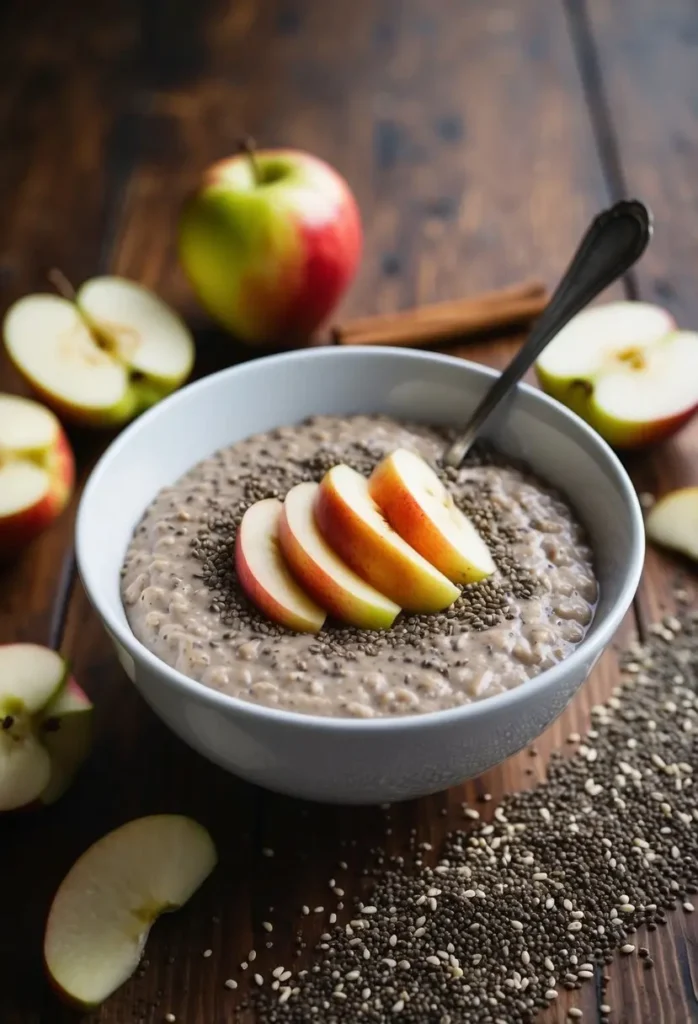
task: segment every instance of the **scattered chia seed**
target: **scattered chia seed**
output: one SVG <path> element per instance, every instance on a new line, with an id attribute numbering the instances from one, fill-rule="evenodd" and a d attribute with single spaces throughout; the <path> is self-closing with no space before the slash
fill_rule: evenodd
<path id="1" fill-rule="evenodd" d="M 649 931 L 667 923 L 667 910 L 693 907 L 688 897 L 698 890 L 698 804 L 694 796 L 693 775 L 698 753 L 698 611 L 671 630 L 671 639 L 654 630 L 646 646 L 633 645 L 623 660 L 638 667 L 626 673 L 610 704 L 595 706 L 592 717 L 597 793 L 592 801 L 587 790 L 588 760 L 581 750 L 564 760 L 559 753 L 552 756 L 547 781 L 536 789 L 505 797 L 492 824 L 472 820 L 469 830 L 450 833 L 435 867 L 428 866 L 414 832 L 411 841 L 412 858 L 379 852 L 369 904 L 355 900 L 354 921 L 329 928 L 310 968 L 289 980 L 290 994 L 281 1000 L 277 992 L 259 990 L 260 1018 L 268 1024 L 355 1024 L 362 1021 L 385 1024 L 398 1018 L 402 1024 L 494 1024 L 528 1024 L 558 996 L 559 986 L 576 990 L 598 970 L 602 991 L 609 981 L 602 970 L 617 951 L 630 956 L 639 947 L 627 937 L 645 925 Z M 640 946 L 644 966 L 654 965 L 646 946 Z M 582 1019 L 582 1010 L 570 1008 L 569 1019 Z M 600 1009 L 606 1019 L 611 1010 L 605 1002 Z M 686 718 L 697 727 L 685 730 Z"/>
<path id="2" fill-rule="evenodd" d="M 539 586 L 530 572 L 518 565 L 512 549 L 519 538 L 517 529 L 508 524 L 501 510 L 484 488 L 471 479 L 460 482 L 458 473 L 450 470 L 439 470 L 441 478 L 451 492 L 458 507 L 467 514 L 490 547 L 499 571 L 495 577 L 463 588 L 461 597 L 442 615 L 402 614 L 390 630 L 369 632 L 340 624 L 329 624 L 318 635 L 313 654 L 329 659 L 369 647 L 371 653 L 389 647 L 411 647 L 422 650 L 425 641 L 443 632 L 447 621 L 451 632 L 456 624 L 474 631 L 484 630 L 504 621 L 511 598 L 527 598 L 538 592 Z M 287 632 L 263 616 L 250 604 L 240 588 L 233 566 L 233 549 L 237 528 L 246 509 L 254 502 L 271 497 L 283 497 L 292 486 L 305 481 L 320 481 L 328 469 L 342 461 L 367 476 L 385 454 L 382 448 L 363 441 L 354 441 L 348 444 L 325 443 L 309 458 L 286 458 L 284 463 L 264 464 L 263 474 L 253 467 L 239 477 L 242 498 L 232 505 L 212 501 L 207 521 L 192 539 L 192 551 L 202 565 L 201 580 L 210 589 L 212 603 L 224 623 L 241 628 L 244 624 L 246 637 L 264 641 Z M 466 465 L 512 465 L 493 451 L 482 446 L 469 456 Z"/>

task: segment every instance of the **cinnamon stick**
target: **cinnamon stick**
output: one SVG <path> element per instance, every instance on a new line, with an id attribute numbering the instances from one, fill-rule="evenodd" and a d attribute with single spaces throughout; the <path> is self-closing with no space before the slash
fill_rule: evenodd
<path id="1" fill-rule="evenodd" d="M 461 339 L 473 334 L 525 324 L 536 318 L 546 306 L 547 293 L 543 282 L 532 280 L 466 298 L 433 304 L 393 313 L 357 318 L 335 328 L 333 334 L 334 342 L 345 345 L 393 345 L 419 347 L 451 339 Z"/>

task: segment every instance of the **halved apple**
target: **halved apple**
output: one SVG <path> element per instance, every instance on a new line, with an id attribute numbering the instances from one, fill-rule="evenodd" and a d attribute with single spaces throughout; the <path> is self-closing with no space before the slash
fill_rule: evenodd
<path id="1" fill-rule="evenodd" d="M 129 978 L 138 965 L 152 924 L 161 913 L 179 908 L 190 898 L 212 871 L 217 861 L 215 846 L 208 832 L 192 819 L 176 815 L 158 815 L 134 820 L 106 835 L 87 850 L 71 868 L 55 895 L 48 918 L 44 941 L 44 959 L 51 980 L 69 1001 L 82 1007 L 96 1007 Z"/>
<path id="2" fill-rule="evenodd" d="M 674 433 L 692 416 L 698 407 L 698 334 L 677 330 L 670 314 L 660 307 L 640 302 L 616 302 L 587 309 L 576 316 L 547 346 L 536 364 L 537 374 L 544 390 L 577 412 L 611 444 L 619 448 L 631 448 L 657 441 Z"/>
<path id="3" fill-rule="evenodd" d="M 66 682 L 67 667 L 63 659 L 55 652 L 42 646 L 24 643 L 0 646 L 0 813 L 19 809 L 39 801 L 51 783 L 52 775 L 51 757 L 39 734 L 38 724 L 44 711 L 60 694 Z"/>
<path id="4" fill-rule="evenodd" d="M 321 535 L 313 513 L 320 485 L 310 482 L 298 484 L 289 491 L 285 499 L 279 524 L 279 540 L 283 554 L 293 574 L 314 600 L 336 618 L 359 628 L 376 630 L 390 628 L 401 608 L 367 583 L 342 561 Z"/>
<path id="5" fill-rule="evenodd" d="M 0 394 L 0 556 L 18 553 L 24 546 L 46 529 L 63 510 L 72 495 L 75 470 L 72 450 L 60 423 L 53 413 L 38 403 L 16 395 Z"/>
<path id="6" fill-rule="evenodd" d="M 698 562 L 698 487 L 693 486 L 675 490 L 662 497 L 652 508 L 647 517 L 646 524 L 647 536 L 651 541 L 685 555 Z"/>
<path id="7" fill-rule="evenodd" d="M 116 277 L 100 277 L 87 281 L 75 295 L 75 300 L 47 294 L 28 295 L 16 302 L 6 314 L 3 330 L 8 354 L 21 374 L 44 399 L 66 419 L 95 426 L 119 426 L 179 387 L 190 374 L 195 356 L 192 335 L 178 315 L 150 291 L 137 283 Z"/>
<path id="8" fill-rule="evenodd" d="M 371 496 L 367 479 L 347 465 L 338 465 L 328 471 L 321 482 L 315 506 L 315 515 L 319 529 L 327 542 L 355 572 L 377 589 L 409 611 L 426 613 L 439 611 L 449 606 L 458 598 L 460 592 L 456 586 L 412 547 L 392 528 Z"/>
<path id="9" fill-rule="evenodd" d="M 420 456 L 405 449 L 397 449 L 378 464 L 369 478 L 369 494 L 394 530 L 433 566 L 454 583 L 467 584 L 484 579 L 495 571 L 495 565 L 489 549 L 471 522 L 455 504 L 452 497 L 435 472 Z"/>
<path id="10" fill-rule="evenodd" d="M 246 510 L 237 532 L 235 550 L 235 567 L 239 581 L 249 600 L 267 617 L 288 628 L 300 632 L 318 632 L 322 627 L 326 617 L 326 612 L 306 594 L 292 575 L 283 557 L 279 543 L 279 525 L 283 507 L 280 501 L 272 498 L 259 501 Z"/>

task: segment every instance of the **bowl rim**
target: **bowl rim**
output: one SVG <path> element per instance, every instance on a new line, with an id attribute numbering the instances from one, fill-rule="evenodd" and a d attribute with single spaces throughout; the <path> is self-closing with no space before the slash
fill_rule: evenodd
<path id="1" fill-rule="evenodd" d="M 109 469 L 110 460 L 155 418 L 166 414 L 194 392 L 203 394 L 223 377 L 237 377 L 270 365 L 337 358 L 364 360 L 397 358 L 417 363 L 434 363 L 493 380 L 499 371 L 468 360 L 433 352 L 394 347 L 384 348 L 322 346 L 254 358 L 202 377 L 168 396 L 133 421 L 110 443 L 93 468 L 84 487 L 76 514 L 75 537 L 77 570 L 89 600 L 109 632 L 137 664 L 141 662 L 170 687 L 185 696 L 224 712 L 277 725 L 331 732 L 386 732 L 419 730 L 453 725 L 509 707 L 510 711 L 548 690 L 553 691 L 564 676 L 579 670 L 591 660 L 592 665 L 613 638 L 635 596 L 643 567 L 645 547 L 644 521 L 638 496 L 621 461 L 602 437 L 572 411 L 530 384 L 520 382 L 516 391 L 541 404 L 564 421 L 601 456 L 628 508 L 631 551 L 620 595 L 592 635 L 586 637 L 567 658 L 515 688 L 469 704 L 419 714 L 360 718 L 322 716 L 265 706 L 212 689 L 174 669 L 146 647 L 127 626 L 113 619 L 100 594 L 99 581 L 94 578 L 84 556 L 83 543 L 91 498 Z"/>

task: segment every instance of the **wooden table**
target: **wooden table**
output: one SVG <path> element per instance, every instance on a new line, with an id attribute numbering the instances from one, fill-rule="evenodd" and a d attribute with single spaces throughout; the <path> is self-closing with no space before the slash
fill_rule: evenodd
<path id="1" fill-rule="evenodd" d="M 265 143 L 303 147 L 336 163 L 356 191 L 366 224 L 366 259 L 344 312 L 369 312 L 468 293 L 535 274 L 555 282 L 588 219 L 611 200 L 636 191 L 656 212 L 656 237 L 643 261 L 613 293 L 665 303 L 683 326 L 698 326 L 698 9 L 692 0 L 407 0 L 172 2 L 124 0 L 38 4 L 7 2 L 0 17 L 0 127 L 0 281 L 3 310 L 16 296 L 45 286 L 45 269 L 57 265 L 75 281 L 108 270 L 142 280 L 199 324 L 199 374 L 240 358 L 232 344 L 203 322 L 176 266 L 174 236 L 177 206 L 206 164 L 228 153 L 243 130 Z M 168 1011 L 187 1024 L 221 1024 L 235 1020 L 236 995 L 222 986 L 252 946 L 265 947 L 260 926 L 269 905 L 275 906 L 275 963 L 289 950 L 300 904 L 324 893 L 341 848 L 350 864 L 348 891 L 383 827 L 379 811 L 309 807 L 242 784 L 188 750 L 156 720 L 124 675 L 76 580 L 71 554 L 75 504 L 0 581 L 0 639 L 31 639 L 61 647 L 97 705 L 97 743 L 89 764 L 65 800 L 41 814 L 1 825 L 0 1018 L 4 1024 L 61 1024 L 74 1018 L 60 1007 L 41 978 L 41 933 L 51 894 L 75 857 L 94 839 L 133 816 L 159 811 L 190 812 L 210 827 L 221 850 L 221 868 L 187 909 L 159 923 L 148 944 L 146 969 L 89 1019 L 106 1024 L 162 1021 Z M 698 919 L 678 914 L 669 928 L 650 937 L 657 969 L 644 973 L 634 957 L 613 966 L 609 997 L 616 1023 L 698 1021 Z M 460 802 L 475 791 L 501 792 L 533 784 L 542 774 L 544 760 L 521 756 L 461 789 L 394 809 L 395 847 L 413 826 L 431 843 L 461 821 Z M 698 423 L 679 438 L 629 462 L 639 489 L 656 493 L 698 480 Z M 671 608 L 670 582 L 677 565 L 650 550 L 637 601 L 617 641 L 644 633 L 652 619 Z M 588 708 L 607 693 L 617 675 L 611 649 L 572 706 L 538 745 L 544 753 L 586 722 Z M 110 437 L 73 433 L 82 481 Z M 516 343 L 511 339 L 461 349 L 463 356 L 502 366 Z M 599 992 L 590 984 L 574 995 L 589 1022 L 598 1020 Z M 5 360 L 0 362 L 2 390 L 25 390 Z M 568 993 L 542 1020 L 564 1021 Z"/>

